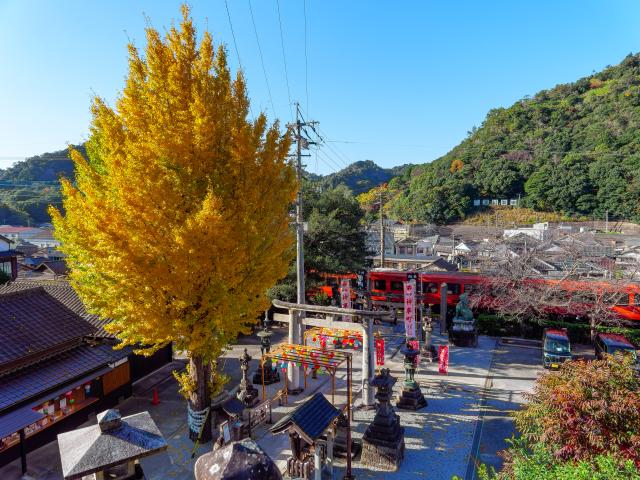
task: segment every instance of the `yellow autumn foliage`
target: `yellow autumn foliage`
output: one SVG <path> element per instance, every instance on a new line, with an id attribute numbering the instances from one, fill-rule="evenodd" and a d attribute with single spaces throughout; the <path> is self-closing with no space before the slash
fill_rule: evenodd
<path id="1" fill-rule="evenodd" d="M 264 115 L 248 121 L 249 102 L 241 72 L 232 79 L 223 46 L 215 49 L 209 32 L 199 41 L 187 7 L 183 7 L 181 25 L 169 29 L 164 38 L 153 28 L 147 28 L 145 55 L 129 44 L 129 70 L 124 88 L 113 109 L 100 98 L 95 98 L 92 107 L 93 118 L 87 160 L 75 150 L 72 155 L 76 170 L 76 183 L 62 180 L 64 213 L 50 206 L 56 235 L 69 262 L 71 283 L 89 310 L 113 321 L 106 327 L 126 345 L 145 346 L 147 353 L 170 342 L 209 363 L 269 306 L 265 291 L 286 275 L 292 249 L 288 210 L 297 189 L 294 172 L 287 158 L 290 145 L 289 135 L 283 136 L 277 122 L 269 125 Z"/>

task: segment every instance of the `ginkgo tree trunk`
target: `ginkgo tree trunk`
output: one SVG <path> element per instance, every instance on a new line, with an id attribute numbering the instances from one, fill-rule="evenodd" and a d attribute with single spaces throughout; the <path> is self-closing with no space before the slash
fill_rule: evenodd
<path id="1" fill-rule="evenodd" d="M 62 180 L 64 213 L 50 206 L 57 239 L 67 257 L 72 284 L 90 311 L 112 320 L 105 329 L 117 335 L 121 342 L 149 354 L 172 341 L 176 349 L 188 352 L 190 360 L 186 375 L 177 375 L 194 419 L 209 406 L 211 394 L 221 387 L 223 377 L 215 369 L 215 359 L 239 333 L 248 331 L 259 314 L 268 308 L 267 289 L 286 274 L 292 250 L 288 211 L 297 189 L 294 170 L 287 159 L 291 139 L 280 131 L 277 121 L 270 125 L 263 114 L 250 121 L 246 87 L 241 72 L 232 78 L 223 46 L 215 49 L 209 32 L 198 39 L 188 7 L 183 7 L 181 25 L 169 29 L 163 38 L 154 28 L 147 28 L 144 54 L 129 44 L 129 68 L 124 88 L 113 108 L 100 98 L 94 98 L 87 159 L 75 150 L 71 153 L 75 166 L 75 182 Z M 202 441 L 211 439 L 210 416 L 204 426 Z M 191 422 L 191 438 L 197 437 L 199 427 Z"/>

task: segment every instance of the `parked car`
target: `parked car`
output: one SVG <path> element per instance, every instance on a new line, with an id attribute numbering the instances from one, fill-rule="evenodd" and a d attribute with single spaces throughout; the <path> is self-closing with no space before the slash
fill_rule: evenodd
<path id="1" fill-rule="evenodd" d="M 598 359 L 602 359 L 604 353 L 614 355 L 617 353 L 627 353 L 633 355 L 636 370 L 640 370 L 640 365 L 638 362 L 638 356 L 635 346 L 626 338 L 622 335 L 609 333 L 597 333 L 594 343 L 595 354 Z"/>
<path id="2" fill-rule="evenodd" d="M 544 368 L 555 369 L 559 368 L 561 364 L 572 359 L 571 347 L 566 328 L 560 329 L 545 328 L 543 335 L 543 352 L 542 359 Z"/>

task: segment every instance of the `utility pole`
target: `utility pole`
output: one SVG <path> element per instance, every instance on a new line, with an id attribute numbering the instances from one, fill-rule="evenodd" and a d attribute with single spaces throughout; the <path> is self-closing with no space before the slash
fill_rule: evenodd
<path id="1" fill-rule="evenodd" d="M 381 186 L 379 195 L 380 215 L 380 267 L 383 268 L 385 260 L 385 238 L 384 233 L 383 210 L 383 190 Z"/>
<path id="2" fill-rule="evenodd" d="M 302 145 L 301 124 L 298 105 L 296 102 L 296 164 L 297 178 L 299 187 L 297 195 L 296 210 L 296 228 L 297 250 L 297 258 L 296 262 L 297 268 L 297 303 L 302 304 L 306 303 L 305 298 L 304 260 L 304 250 L 303 246 L 304 236 L 303 211 L 302 174 Z"/>
<path id="3" fill-rule="evenodd" d="M 296 123 L 288 126 L 294 130 L 296 145 L 296 173 L 299 187 L 296 202 L 296 241 L 297 304 L 306 304 L 304 269 L 304 242 L 303 203 L 303 184 L 302 157 L 311 155 L 303 155 L 301 150 L 306 149 L 312 142 L 302 135 L 304 127 L 308 126 L 312 128 L 317 122 L 306 122 L 302 116 L 298 103 L 296 103 Z M 289 325 L 289 336 L 288 340 L 290 344 L 302 344 L 303 330 L 302 320 L 305 312 L 292 312 Z M 299 367 L 290 367 L 287 372 L 288 380 L 288 393 L 293 396 L 300 393 L 304 390 L 300 386 L 300 372 Z"/>
<path id="4" fill-rule="evenodd" d="M 606 210 L 605 215 L 605 233 L 607 233 L 609 232 L 608 221 L 609 219 L 608 214 L 608 210 Z"/>
<path id="5" fill-rule="evenodd" d="M 303 246 L 304 238 L 303 201 L 302 180 L 303 182 L 302 157 L 311 155 L 302 155 L 302 149 L 308 149 L 308 145 L 316 143 L 310 141 L 302 135 L 302 131 L 303 127 L 309 126 L 313 129 L 319 122 L 315 121 L 305 121 L 300 111 L 299 103 L 296 102 L 296 121 L 294 125 L 289 125 L 294 128 L 295 132 L 296 148 L 296 171 L 299 188 L 296 201 L 296 248 L 297 256 L 296 260 L 297 282 L 297 303 L 302 304 L 306 304 L 305 295 L 304 262 L 304 250 Z"/>

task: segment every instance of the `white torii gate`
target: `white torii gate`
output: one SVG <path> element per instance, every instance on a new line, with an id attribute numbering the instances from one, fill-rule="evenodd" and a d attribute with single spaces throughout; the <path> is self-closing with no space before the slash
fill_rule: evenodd
<path id="1" fill-rule="evenodd" d="M 363 401 L 363 406 L 372 407 L 375 403 L 373 395 L 373 390 L 370 383 L 374 376 L 375 354 L 373 328 L 373 321 L 376 317 L 380 319 L 388 317 L 388 312 L 348 309 L 338 307 L 290 303 L 277 300 L 273 300 L 273 305 L 278 308 L 288 309 L 289 315 L 274 314 L 274 321 L 285 322 L 289 324 L 289 335 L 288 342 L 292 344 L 302 344 L 304 327 L 309 326 L 329 328 L 339 328 L 362 332 L 363 343 L 362 381 Z M 306 312 L 324 314 L 335 317 L 347 316 L 352 318 L 360 316 L 363 320 L 363 324 L 326 319 L 308 318 L 304 317 Z M 288 368 L 287 372 L 290 389 L 295 392 L 300 390 L 300 368 Z"/>

